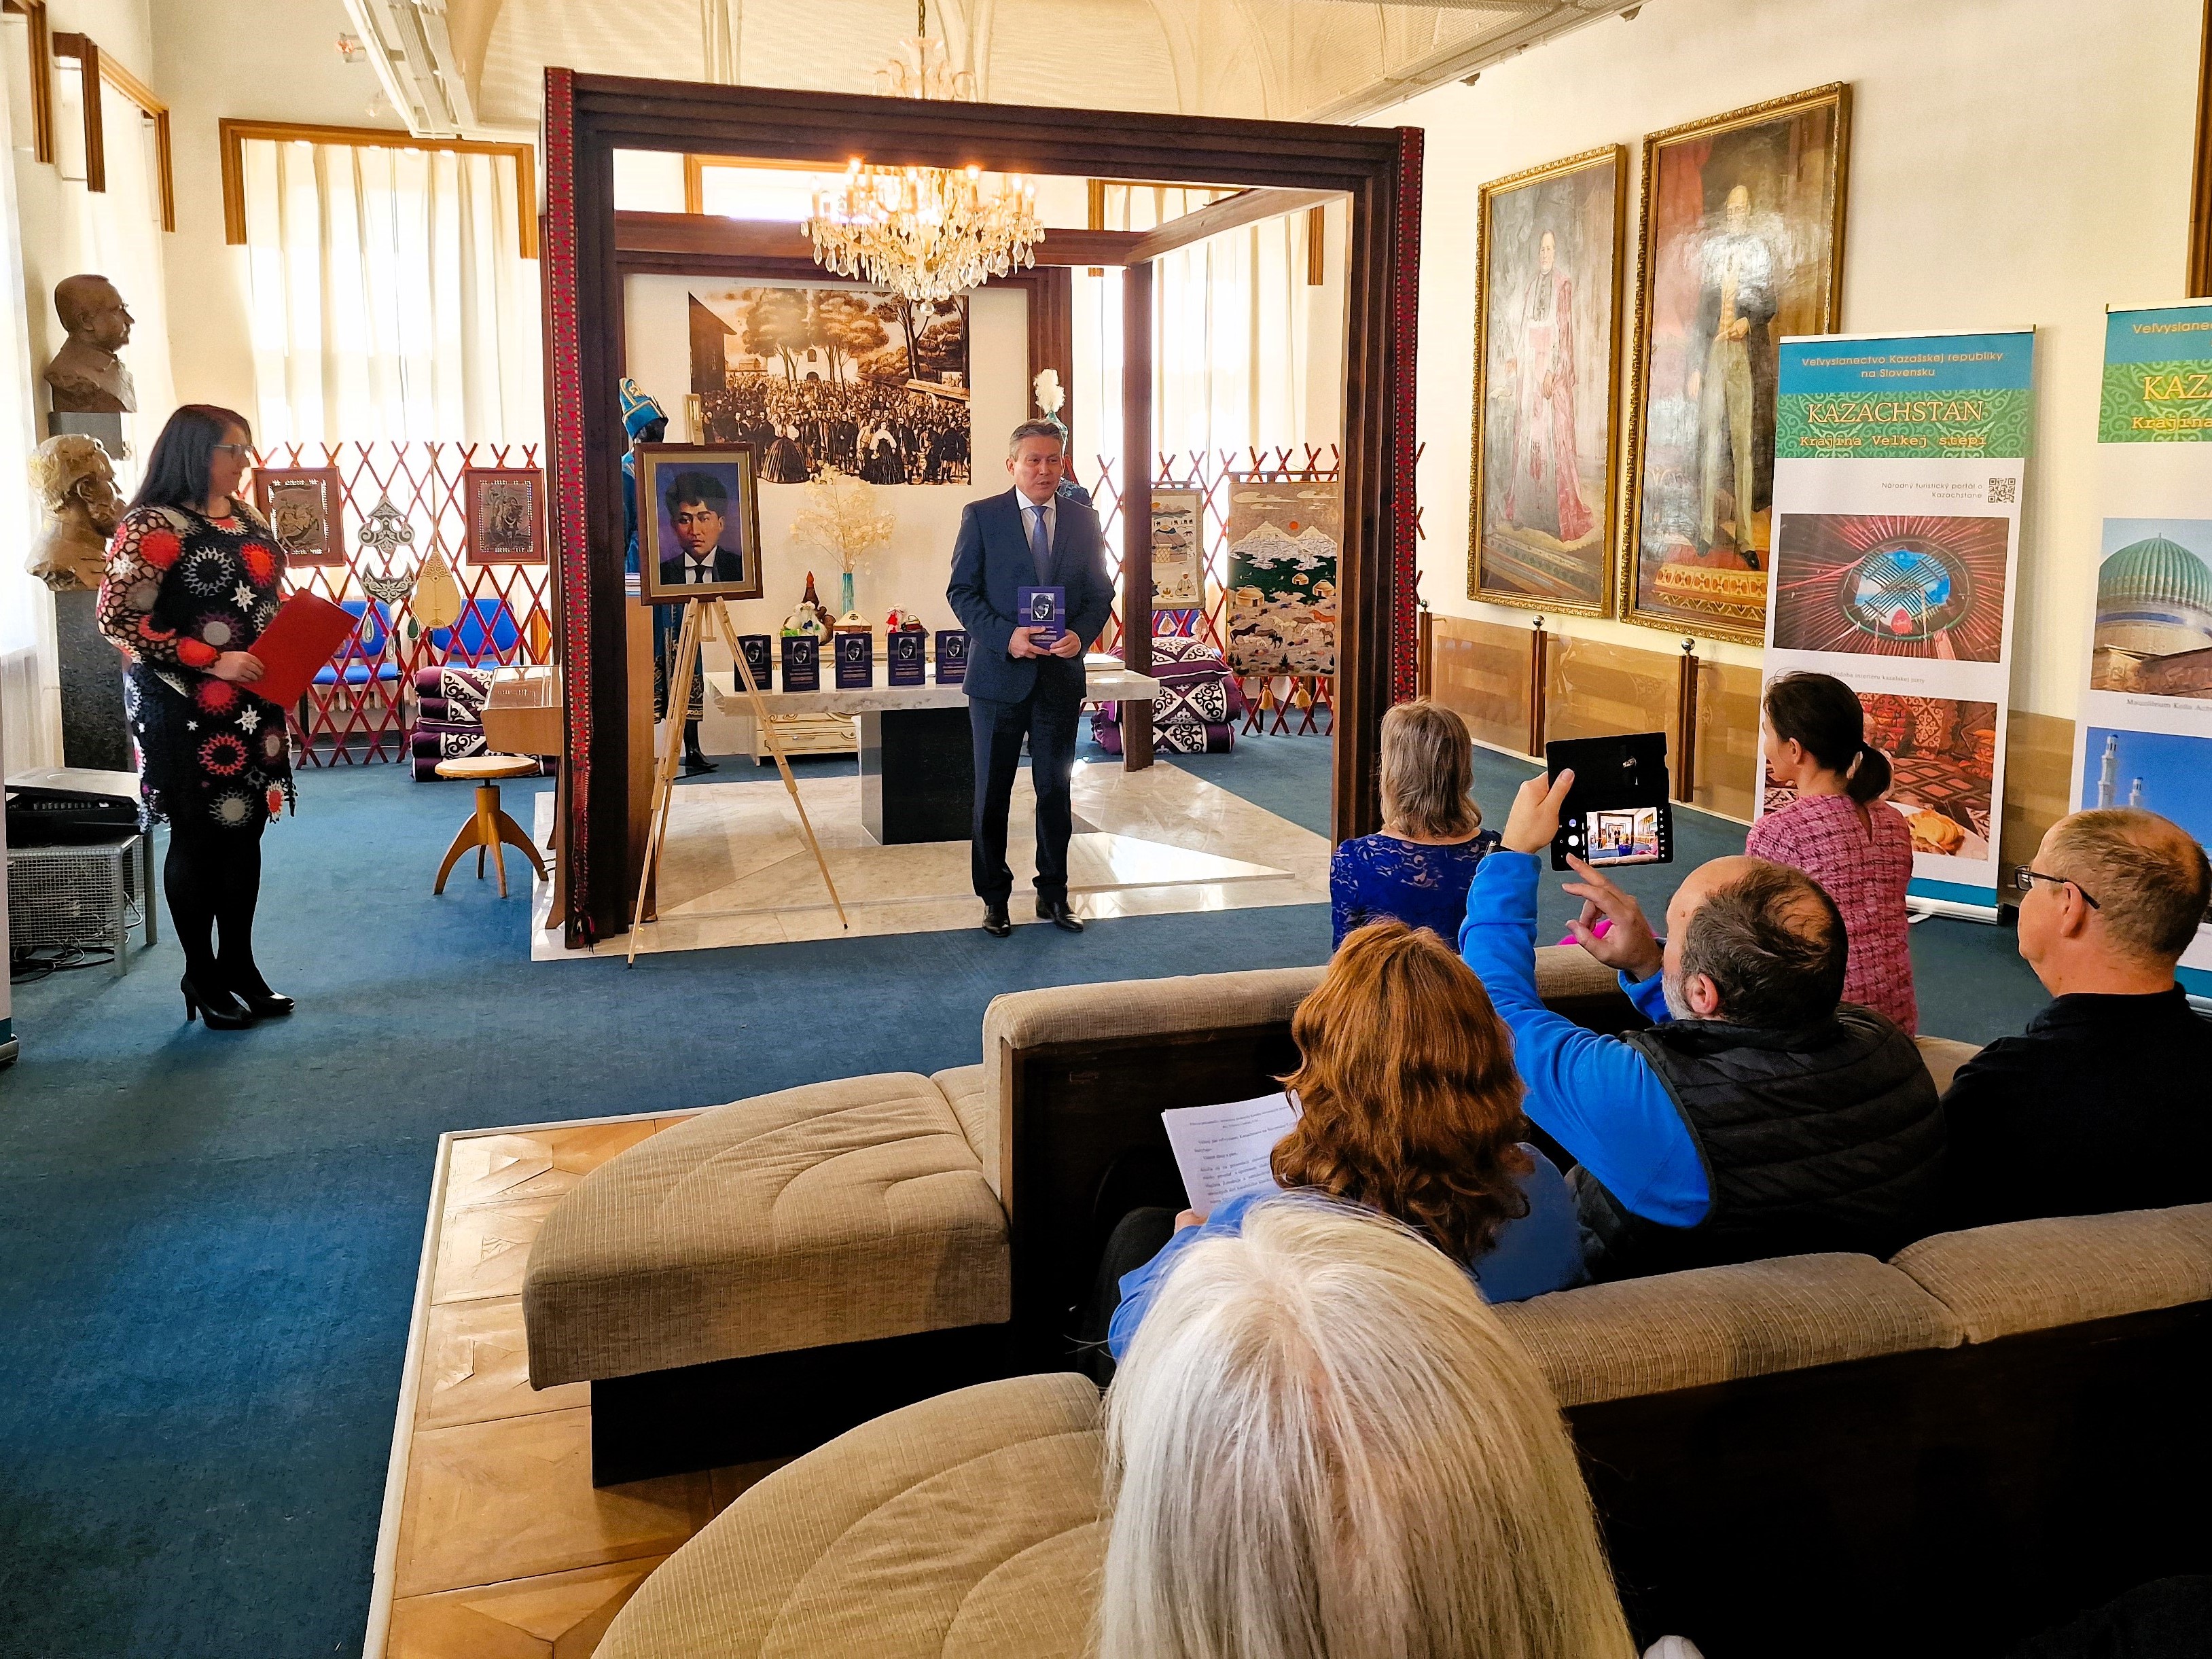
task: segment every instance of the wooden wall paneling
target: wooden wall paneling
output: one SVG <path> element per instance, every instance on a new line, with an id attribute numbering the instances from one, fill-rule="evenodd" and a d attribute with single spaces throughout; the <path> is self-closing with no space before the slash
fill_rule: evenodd
<path id="1" fill-rule="evenodd" d="M 56 160 L 52 58 L 52 46 L 46 0 L 0 0 L 0 13 L 22 16 L 26 19 L 32 125 L 35 161 L 51 166 Z"/>
<path id="2" fill-rule="evenodd" d="M 86 186 L 89 192 L 105 192 L 106 186 L 104 153 L 104 118 L 101 94 L 100 55 L 98 45 L 87 34 L 77 32 L 54 32 L 52 38 L 54 56 L 70 59 L 79 64 Z"/>
<path id="3" fill-rule="evenodd" d="M 1649 732 L 1665 726 L 1679 699 L 1680 669 L 1668 653 L 1559 634 L 1551 639 L 1545 682 L 1546 741 Z"/>
<path id="4" fill-rule="evenodd" d="M 616 147 L 818 162 L 863 154 L 879 165 L 975 165 L 1023 173 L 1335 191 L 1351 197 L 1352 232 L 1347 264 L 1346 533 L 1340 564 L 1342 608 L 1331 821 L 1339 837 L 1376 827 L 1375 767 L 1381 714 L 1394 695 L 1411 695 L 1415 653 L 1411 586 L 1393 568 L 1411 559 L 1413 341 L 1420 149 L 1419 131 L 898 100 L 764 88 L 644 81 L 547 70 L 546 130 L 574 148 L 574 210 L 560 234 L 574 249 L 575 316 L 556 336 L 556 371 L 573 382 L 560 399 L 577 427 L 568 453 L 583 510 L 562 515 L 561 536 L 588 537 L 593 544 L 560 567 L 589 574 L 563 600 L 574 609 L 568 639 L 588 633 L 594 653 L 620 650 L 600 618 L 622 606 L 613 331 L 620 312 L 609 160 Z M 573 887 L 569 932 L 575 943 L 624 925 L 622 873 L 629 864 L 622 805 L 605 793 L 605 779 L 627 771 L 618 656 L 591 675 L 589 695 L 568 698 L 568 744 L 591 787 L 571 793 L 571 824 L 596 821 Z M 548 210 L 549 240 L 562 216 Z"/>
<path id="5" fill-rule="evenodd" d="M 2017 902 L 2009 883 L 2012 865 L 2033 862 L 2042 837 L 2050 826 L 2071 811 L 2074 796 L 2072 769 L 2076 724 L 2070 720 L 2015 709 L 2009 712 L 2007 726 L 2004 787 L 2000 832 L 1999 901 L 2003 903 Z"/>
<path id="6" fill-rule="evenodd" d="M 1688 805 L 1747 823 L 1752 817 L 1763 768 L 1759 750 L 1761 670 L 1754 665 L 1731 665 L 1705 659 L 1700 662 L 1696 709 L 1698 726 L 1694 746 L 1696 768 Z"/>
<path id="7" fill-rule="evenodd" d="M 1461 714 L 1476 741 L 1497 749 L 1523 755 L 1529 729 L 1529 659 L 1528 635 L 1522 629 L 1478 620 L 1433 613 L 1430 696 Z"/>
<path id="8" fill-rule="evenodd" d="M 1123 274 L 1122 472 L 1121 520 L 1123 538 L 1121 617 L 1123 659 L 1129 671 L 1141 674 L 1151 671 L 1152 629 L 1152 468 L 1144 462 L 1155 453 L 1153 422 L 1153 333 L 1154 266 L 1146 264 L 1127 267 Z M 1155 760 L 1152 708 L 1149 703 L 1125 702 L 1121 706 L 1125 770 L 1148 769 Z"/>

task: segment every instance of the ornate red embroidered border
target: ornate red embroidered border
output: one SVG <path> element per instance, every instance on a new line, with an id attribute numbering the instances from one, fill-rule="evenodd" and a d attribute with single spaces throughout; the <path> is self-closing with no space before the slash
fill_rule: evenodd
<path id="1" fill-rule="evenodd" d="M 544 136 L 547 185 L 544 246 L 546 301 L 550 318 L 553 430 L 549 435 L 550 489 L 566 723 L 567 807 L 560 857 L 566 869 L 568 908 L 563 939 L 570 948 L 587 948 L 595 941 L 590 908 L 588 803 L 592 750 L 590 558 L 585 498 L 586 465 L 578 328 L 577 233 L 574 208 L 574 72 L 550 67 L 546 71 Z"/>
<path id="2" fill-rule="evenodd" d="M 1394 421 L 1389 441 L 1395 507 L 1390 529 L 1393 580 L 1389 596 L 1392 608 L 1391 702 L 1409 701 L 1418 695 L 1418 642 L 1416 541 L 1416 356 L 1425 130 L 1416 127 L 1398 128 L 1399 154 L 1391 365 Z"/>

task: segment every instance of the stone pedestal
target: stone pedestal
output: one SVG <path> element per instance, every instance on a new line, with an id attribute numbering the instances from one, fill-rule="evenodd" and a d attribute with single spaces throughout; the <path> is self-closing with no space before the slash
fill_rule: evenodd
<path id="1" fill-rule="evenodd" d="M 129 455 L 124 441 L 123 414 L 108 412 L 76 412 L 50 411 L 47 419 L 50 437 L 68 434 L 80 434 L 93 437 L 100 442 L 112 461 L 120 463 Z"/>
<path id="2" fill-rule="evenodd" d="M 135 770 L 123 699 L 123 664 L 119 652 L 96 628 L 96 592 L 79 589 L 54 594 L 64 764 L 69 767 L 124 772 Z"/>

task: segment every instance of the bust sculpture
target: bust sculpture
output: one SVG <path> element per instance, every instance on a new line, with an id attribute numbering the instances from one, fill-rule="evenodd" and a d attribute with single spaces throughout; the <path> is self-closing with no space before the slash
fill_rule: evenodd
<path id="1" fill-rule="evenodd" d="M 97 439 L 66 433 L 46 440 L 35 449 L 28 465 L 33 487 L 46 514 L 46 521 L 33 543 L 27 562 L 28 571 L 56 592 L 95 590 L 101 580 L 107 544 L 123 510 L 109 457 Z"/>
<path id="2" fill-rule="evenodd" d="M 105 276 L 82 273 L 63 279 L 54 289 L 54 304 L 69 338 L 45 370 L 57 413 L 127 413 L 136 411 L 135 389 L 129 372 L 116 354 L 129 340 L 133 319 L 118 290 Z"/>

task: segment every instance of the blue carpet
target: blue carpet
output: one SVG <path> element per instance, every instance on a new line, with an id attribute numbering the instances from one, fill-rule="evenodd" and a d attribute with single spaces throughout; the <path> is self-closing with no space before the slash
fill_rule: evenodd
<path id="1" fill-rule="evenodd" d="M 0 1082 L 0 1656 L 301 1656 L 357 1652 L 436 1135 L 451 1128 L 694 1107 L 827 1077 L 974 1062 L 988 998 L 1024 987 L 1322 961 L 1329 941 L 1324 906 L 1097 922 L 1080 939 L 1030 927 L 1000 942 L 975 932 L 799 945 L 532 966 L 524 906 L 459 873 L 441 899 L 428 892 L 439 856 L 470 808 L 465 784 L 416 784 L 386 767 L 307 773 L 301 817 L 270 831 L 262 915 L 263 965 L 303 1006 L 293 1019 L 232 1035 L 183 1025 L 173 944 L 137 956 L 123 981 L 94 969 L 16 988 L 22 1059 Z M 1914 930 L 1929 1030 L 1984 1039 L 2026 1018 L 2008 933 L 1933 922 Z M 1242 742 L 1236 755 L 1174 762 L 1312 829 L 1327 830 L 1328 744 L 1287 738 Z M 1685 813 L 1677 832 L 1685 860 L 1741 848 L 1735 828 Z M 1528 769 L 1480 754 L 1477 791 L 1493 824 Z M 1632 878 L 1656 910 L 1674 875 L 1654 869 Z M 538 783 L 506 786 L 510 811 L 526 824 Z M 720 780 L 773 774 L 725 761 Z M 1547 898 L 1547 936 L 1569 907 Z"/>

